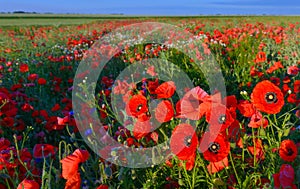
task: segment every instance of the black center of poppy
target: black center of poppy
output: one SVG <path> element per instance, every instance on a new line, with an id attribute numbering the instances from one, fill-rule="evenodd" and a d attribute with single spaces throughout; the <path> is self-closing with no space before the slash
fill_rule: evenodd
<path id="1" fill-rule="evenodd" d="M 226 121 L 226 115 L 223 114 L 219 116 L 218 121 L 220 124 L 224 124 Z"/>
<path id="2" fill-rule="evenodd" d="M 275 93 L 273 92 L 268 92 L 267 94 L 266 92 L 265 99 L 267 103 L 276 103 L 277 101 L 277 97 Z"/>
<path id="3" fill-rule="evenodd" d="M 220 145 L 219 144 L 214 142 L 215 143 L 212 143 L 210 144 L 208 149 L 209 151 L 214 153 L 217 154 L 220 148 Z"/>
<path id="4" fill-rule="evenodd" d="M 287 154 L 288 156 L 292 156 L 294 152 L 291 148 L 287 148 Z"/>
<path id="5" fill-rule="evenodd" d="M 184 144 L 188 147 L 190 147 L 190 146 L 192 142 L 192 137 L 190 136 L 186 136 L 184 140 Z"/>
<path id="6" fill-rule="evenodd" d="M 138 112 L 142 109 L 143 105 L 141 104 L 137 106 L 136 111 Z"/>
<path id="7" fill-rule="evenodd" d="M 149 117 L 151 117 L 151 113 L 149 111 L 145 113 L 147 114 L 146 115 Z"/>

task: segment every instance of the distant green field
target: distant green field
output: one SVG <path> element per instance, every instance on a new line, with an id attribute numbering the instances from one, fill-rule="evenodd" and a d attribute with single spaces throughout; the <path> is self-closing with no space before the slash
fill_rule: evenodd
<path id="1" fill-rule="evenodd" d="M 53 19 L 47 18 L 43 19 L 39 18 L 29 18 L 23 19 L 25 18 L 19 18 L 11 19 L 1 18 L 0 21 L 0 27 L 3 26 L 21 26 L 40 25 L 52 25 L 56 26 L 63 25 L 72 25 L 83 24 L 91 22 L 97 20 L 95 19 L 86 19 L 88 18 L 80 19 L 72 19 L 68 18 L 60 19 Z"/>
<path id="2" fill-rule="evenodd" d="M 113 19 L 147 19 L 151 18 L 172 19 L 186 19 L 188 18 L 208 20 L 214 19 L 218 20 L 222 19 L 223 20 L 234 20 L 238 21 L 240 20 L 247 21 L 247 23 L 260 22 L 280 22 L 284 23 L 291 22 L 296 22 L 300 20 L 300 16 L 241 16 L 237 15 L 233 16 L 157 16 L 135 15 L 125 15 L 113 14 L 109 15 L 91 14 L 83 14 L 85 15 L 79 14 L 0 14 L 0 27 L 18 26 L 43 25 L 51 25 L 55 26 L 66 25 L 73 25 L 84 24 L 97 21 Z"/>

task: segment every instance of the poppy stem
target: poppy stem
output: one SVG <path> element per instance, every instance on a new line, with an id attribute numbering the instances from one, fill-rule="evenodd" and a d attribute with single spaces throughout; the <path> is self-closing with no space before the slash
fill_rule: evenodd
<path id="1" fill-rule="evenodd" d="M 192 179 L 192 188 L 194 188 L 195 184 L 195 176 L 197 164 L 197 162 L 196 160 L 193 168 Z"/>
<path id="2" fill-rule="evenodd" d="M 232 165 L 235 175 L 236 178 L 239 186 L 241 185 L 241 182 L 238 176 L 238 174 L 236 170 L 232 156 L 231 151 L 229 153 L 230 161 Z"/>
<path id="3" fill-rule="evenodd" d="M 63 140 L 59 142 L 59 153 L 58 151 L 59 155 L 59 161 L 63 159 L 65 157 L 62 157 L 62 149 L 66 150 L 67 148 L 67 143 Z M 59 169 L 61 169 L 61 165 L 62 166 L 60 162 L 59 167 Z"/>
<path id="4" fill-rule="evenodd" d="M 17 158 L 20 164 L 25 168 L 26 172 L 27 173 L 31 176 L 33 177 L 37 177 L 37 178 L 40 176 L 36 175 L 35 175 L 32 173 L 31 172 L 27 167 L 22 160 L 20 156 L 20 150 L 18 144 L 17 138 L 16 135 L 13 135 L 15 145 L 17 154 Z"/>
<path id="5" fill-rule="evenodd" d="M 163 135 L 165 140 L 169 139 L 168 138 L 168 137 L 165 133 L 161 127 L 159 130 Z"/>
<path id="6" fill-rule="evenodd" d="M 278 117 L 278 119 L 280 119 L 285 116 L 285 115 L 290 113 L 300 108 L 300 105 L 296 106 L 296 107 L 291 109 L 291 110 L 286 111 L 286 112 Z"/>
<path id="7" fill-rule="evenodd" d="M 53 159 L 51 159 L 49 169 L 49 174 L 51 175 L 52 167 L 53 163 Z M 50 177 L 49 178 L 47 182 L 48 182 L 48 187 L 51 188 L 51 180 L 52 176 L 48 176 Z"/>
<path id="8" fill-rule="evenodd" d="M 183 168 L 185 176 L 189 186 L 189 188 L 193 188 L 191 182 L 190 183 L 190 178 L 187 172 L 186 167 L 186 161 L 184 164 L 184 168 Z"/>
<path id="9" fill-rule="evenodd" d="M 272 120 L 271 122 L 270 116 L 268 114 L 267 118 L 270 123 L 269 126 L 271 129 L 272 134 L 274 139 L 276 138 L 275 133 L 273 127 L 273 125 L 278 126 L 274 124 Z M 279 134 L 278 137 L 280 138 Z M 276 126 L 277 130 L 278 130 L 278 129 Z"/>
<path id="10" fill-rule="evenodd" d="M 276 117 L 276 114 L 273 114 L 274 121 L 277 126 L 278 124 Z"/>
<path id="11" fill-rule="evenodd" d="M 253 165 L 255 169 L 256 167 L 256 144 L 254 132 L 255 132 L 253 127 L 252 130 L 252 136 L 253 140 L 252 138 L 253 142 L 254 149 L 253 150 L 254 156 L 254 160 Z"/>
<path id="12" fill-rule="evenodd" d="M 46 167 L 46 159 L 44 155 L 43 156 L 43 166 L 42 173 L 41 184 L 41 188 L 44 188 L 44 184 L 45 180 L 46 170 L 45 171 Z"/>

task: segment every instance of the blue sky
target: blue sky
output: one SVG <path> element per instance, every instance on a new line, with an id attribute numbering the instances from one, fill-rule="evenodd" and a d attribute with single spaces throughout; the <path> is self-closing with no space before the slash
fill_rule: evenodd
<path id="1" fill-rule="evenodd" d="M 100 14 L 123 13 L 127 15 L 188 15 L 211 14 L 268 14 L 291 15 L 300 15 L 300 0 L 183 0 L 179 1 L 173 0 L 148 0 L 144 1 L 134 0 L 58 0 L 0 0 L 0 12 L 12 12 L 18 10 L 22 10 L 32 12 L 38 12 L 42 13 L 46 12 L 61 13 L 75 13 L 96 14 Z"/>

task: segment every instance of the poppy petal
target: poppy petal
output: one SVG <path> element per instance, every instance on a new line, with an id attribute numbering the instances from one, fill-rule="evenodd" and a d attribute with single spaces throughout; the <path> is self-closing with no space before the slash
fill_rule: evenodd
<path id="1" fill-rule="evenodd" d="M 155 93 L 157 95 L 157 99 L 164 98 L 170 98 L 174 93 L 176 89 L 175 83 L 172 81 L 167 81 L 169 82 L 165 82 L 160 85 L 156 88 Z"/>

